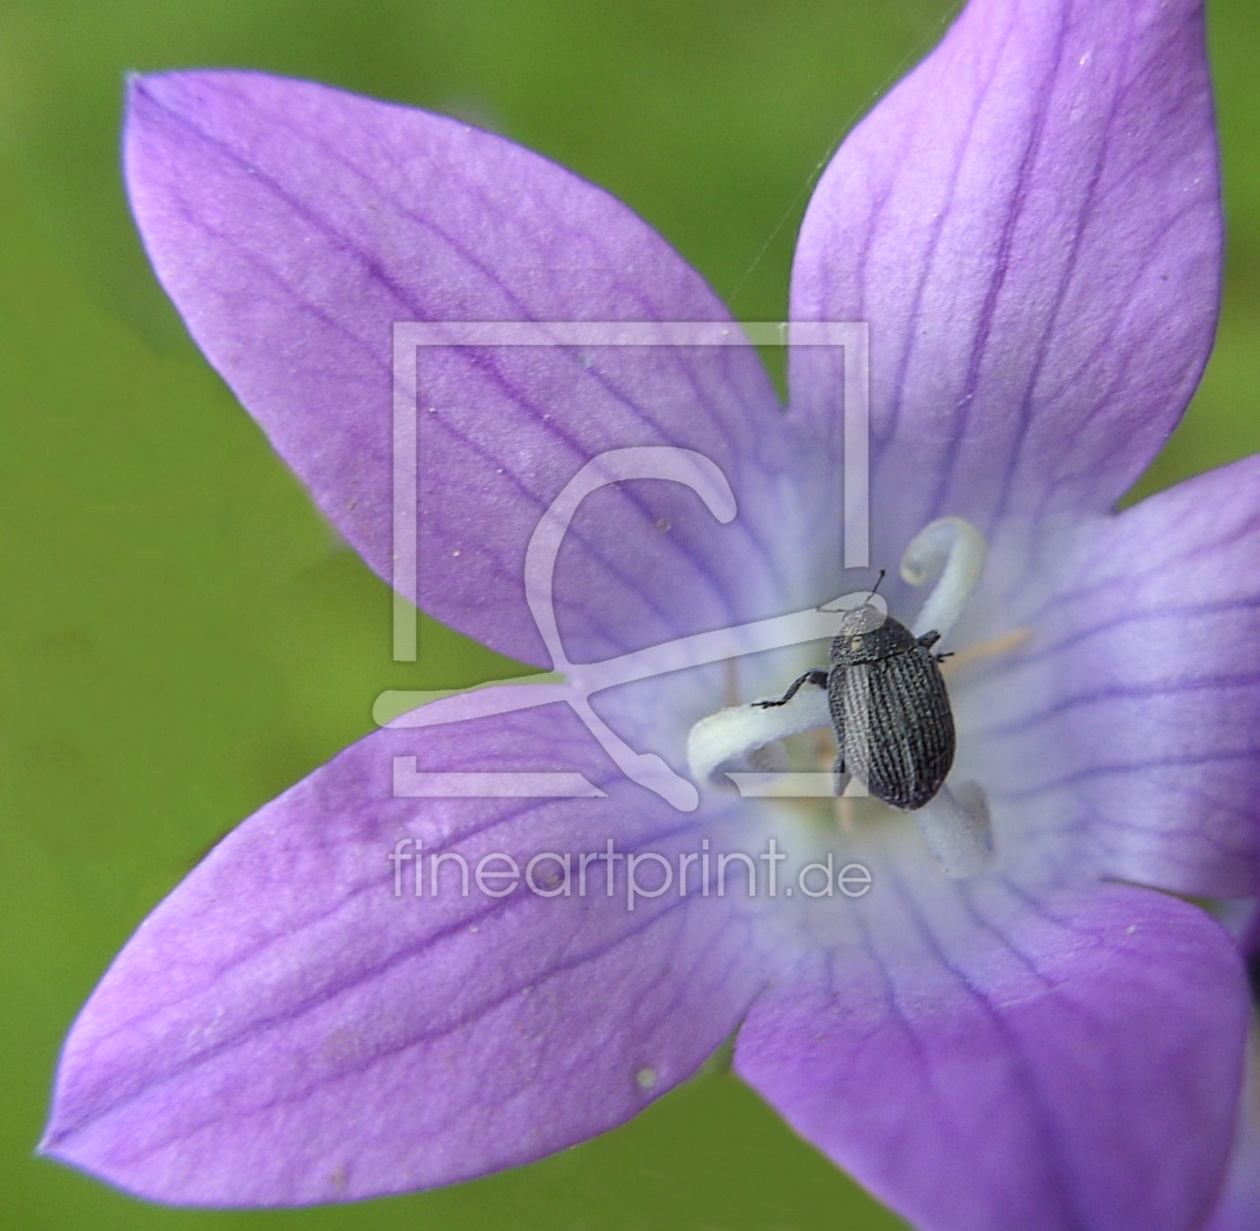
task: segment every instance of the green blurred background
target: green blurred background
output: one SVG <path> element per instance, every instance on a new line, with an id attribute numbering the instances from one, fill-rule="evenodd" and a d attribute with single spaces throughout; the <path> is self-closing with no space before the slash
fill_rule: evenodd
<path id="1" fill-rule="evenodd" d="M 782 319 L 793 238 L 813 180 L 844 131 L 935 40 L 955 5 L 939 0 L 420 0 L 363 4 L 318 0 L 0 0 L 0 910 L 4 919 L 0 974 L 0 1225 L 21 1228 L 299 1227 L 304 1228 L 881 1228 L 901 1225 L 819 1157 L 719 1065 L 619 1131 L 535 1166 L 448 1190 L 339 1208 L 263 1213 L 212 1213 L 151 1208 L 33 1155 L 61 1037 L 108 961 L 148 910 L 230 826 L 371 727 L 371 702 L 386 687 L 457 687 L 513 672 L 510 664 L 428 621 L 419 664 L 391 662 L 389 593 L 321 522 L 257 431 L 192 347 L 149 272 L 127 213 L 116 162 L 123 73 L 202 65 L 258 67 L 465 116 L 535 148 L 612 190 L 658 227 L 745 319 Z M 1213 38 L 1232 241 L 1221 335 L 1211 369 L 1187 421 L 1142 485 L 1146 491 L 1260 448 L 1260 159 L 1257 155 L 1260 19 L 1254 0 L 1212 0 Z"/>

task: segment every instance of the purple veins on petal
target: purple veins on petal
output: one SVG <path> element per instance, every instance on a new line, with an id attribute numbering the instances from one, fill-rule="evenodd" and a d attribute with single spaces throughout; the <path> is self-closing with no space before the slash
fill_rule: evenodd
<path id="1" fill-rule="evenodd" d="M 972 0 L 936 52 L 900 83 L 847 140 L 821 180 L 803 225 L 793 278 L 792 319 L 866 320 L 880 344 L 871 351 L 874 525 L 896 543 L 944 512 L 963 515 L 991 535 L 999 519 L 1107 509 L 1149 462 L 1188 402 L 1209 351 L 1217 310 L 1221 245 L 1216 144 L 1200 6 L 1195 0 L 1124 3 Z M 833 414 L 836 358 L 804 349 L 792 356 L 793 405 L 812 416 Z M 900 480 L 911 472 L 921 478 L 909 491 Z"/>
<path id="2" fill-rule="evenodd" d="M 691 849 L 695 823 L 623 781 L 563 706 L 416 734 L 384 730 L 355 745 L 263 810 L 222 843 L 145 924 L 114 964 L 70 1034 L 46 1149 L 143 1196 L 186 1204 L 265 1205 L 341 1200 L 450 1182 L 532 1159 L 611 1127 L 690 1074 L 732 1029 L 761 979 L 750 953 L 746 902 L 670 894 L 625 908 L 624 888 L 607 897 L 594 863 L 587 894 L 544 898 L 519 889 L 502 898 L 459 891 L 459 868 L 438 864 L 438 895 L 432 895 L 433 855 L 460 855 L 473 870 L 485 855 L 513 855 L 522 868 L 535 853 L 597 851 L 611 835 L 619 851 Z M 608 794 L 608 800 L 391 799 L 392 757 L 412 753 L 426 770 L 576 764 Z M 413 861 L 399 889 L 389 855 L 403 837 L 428 856 L 423 897 L 414 894 Z"/>
<path id="3" fill-rule="evenodd" d="M 804 968 L 757 1000 L 739 1036 L 735 1069 L 779 1108 L 796 1128 L 916 1224 L 938 1231 L 1000 1231 L 1015 1226 L 1034 1231 L 1090 1226 L 1174 1231 L 1195 1225 L 1219 1182 L 1233 1121 L 1246 1016 L 1237 956 L 1226 934 L 1200 910 L 1152 892 L 1114 885 L 1028 896 L 994 880 L 970 886 L 899 879 L 896 901 L 873 902 L 866 941 Z"/>
<path id="4" fill-rule="evenodd" d="M 645 224 L 608 195 L 534 154 L 459 122 L 301 82 L 218 71 L 149 77 L 133 82 L 125 151 L 130 196 L 152 261 L 193 335 L 327 514 L 380 575 L 392 578 L 392 338 L 395 322 L 644 321 L 725 321 L 730 315 L 694 272 Z M 683 490 L 635 485 L 599 497 L 607 512 L 576 523 L 558 588 L 575 661 L 594 659 L 762 612 L 778 566 L 756 528 L 769 526 L 760 471 L 775 466 L 776 397 L 753 348 L 652 348 L 595 347 L 589 364 L 570 347 L 425 347 L 419 372 L 418 456 L 421 605 L 438 618 L 516 658 L 548 666 L 522 599 L 523 554 L 531 531 L 564 484 L 585 461 L 606 449 L 668 442 L 710 457 L 746 495 L 740 520 L 728 529 L 714 524 Z"/>

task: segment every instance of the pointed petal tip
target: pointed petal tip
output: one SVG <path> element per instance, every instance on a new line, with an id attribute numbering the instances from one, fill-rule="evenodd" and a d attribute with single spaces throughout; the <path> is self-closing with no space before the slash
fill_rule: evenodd
<path id="1" fill-rule="evenodd" d="M 873 471 L 904 475 L 913 457 L 916 491 L 909 497 L 893 479 L 885 513 L 878 493 L 871 521 L 917 527 L 943 511 L 961 512 L 984 528 L 1021 510 L 1107 509 L 1145 468 L 1180 417 L 1207 361 L 1217 313 L 1222 242 L 1215 129 L 1200 0 L 1142 0 L 1110 5 L 1080 1 L 972 0 L 935 51 L 879 103 L 847 139 L 821 178 L 803 221 L 793 274 L 792 319 L 870 321 L 873 454 Z M 802 350 L 792 356 L 794 401 L 809 414 L 827 411 L 833 355 Z"/>
<path id="2" fill-rule="evenodd" d="M 128 1191 L 133 1191 L 124 1183 L 110 1174 L 108 1169 L 97 1165 L 90 1156 L 83 1155 L 75 1149 L 75 1133 L 73 1128 L 60 1123 L 60 1109 L 55 1100 L 42 1136 L 32 1151 L 33 1158 L 51 1162 L 89 1174 L 104 1182 Z M 136 1193 L 140 1197 L 146 1194 Z"/>
<path id="3" fill-rule="evenodd" d="M 526 870 L 538 850 L 579 852 L 591 846 L 596 809 L 618 807 L 620 848 L 681 850 L 695 831 L 609 777 L 605 754 L 559 706 L 552 713 L 481 721 L 482 741 L 448 728 L 378 732 L 346 752 L 232 833 L 151 916 L 113 964 L 72 1028 L 64 1050 L 41 1152 L 147 1201 L 219 1208 L 311 1205 L 436 1187 L 525 1163 L 614 1127 L 691 1075 L 730 1032 L 759 987 L 759 967 L 740 956 L 750 943 L 744 922 L 714 898 L 662 898 L 629 911 L 595 884 L 570 899 L 528 893 L 530 871 L 515 896 L 483 898 L 477 885 L 395 893 L 388 853 L 408 834 L 419 852 L 443 851 L 468 866 L 510 858 Z M 547 803 L 392 796 L 394 759 L 403 752 L 434 773 L 547 762 L 563 747 L 610 798 Z M 416 876 L 420 857 L 410 852 L 399 875 Z"/>
<path id="4" fill-rule="evenodd" d="M 639 349 L 600 345 L 590 367 L 575 368 L 571 349 L 487 345 L 473 373 L 463 344 L 426 349 L 424 386 L 432 417 L 416 435 L 424 499 L 416 508 L 422 576 L 410 579 L 392 549 L 395 423 L 415 422 L 408 394 L 411 359 L 395 355 L 390 341 L 400 323 L 479 322 L 726 321 L 730 315 L 702 279 L 639 218 L 598 188 L 517 145 L 450 119 L 293 78 L 214 69 L 143 76 L 131 84 L 123 158 L 130 204 L 153 267 L 198 345 L 345 538 L 377 572 L 439 619 L 517 660 L 550 664 L 524 597 L 525 554 L 539 519 L 582 463 L 625 438 L 682 447 L 710 458 L 740 491 L 740 518 L 728 529 L 680 483 L 614 494 L 624 512 L 591 521 L 568 543 L 556 590 L 574 661 L 591 661 L 764 612 L 774 581 L 775 562 L 751 534 L 755 519 L 772 517 L 758 471 L 775 397 L 755 350 L 678 347 L 676 363 L 644 362 Z M 491 594 L 484 579 L 502 577 Z"/>
<path id="5" fill-rule="evenodd" d="M 111 1166 L 107 1160 L 95 1158 L 90 1147 L 79 1150 L 75 1148 L 75 1135 L 73 1129 L 57 1129 L 53 1118 L 33 1152 L 33 1157 L 71 1168 L 138 1200 L 177 1207 L 209 1207 L 230 1208 L 232 1203 L 215 1200 L 177 1183 L 146 1183 L 144 1179 L 128 1174 L 125 1169 Z"/>
<path id="6" fill-rule="evenodd" d="M 129 109 L 138 100 L 152 100 L 156 101 L 161 92 L 163 83 L 174 78 L 181 78 L 201 75 L 195 71 L 184 71 L 148 73 L 136 71 L 127 72 L 124 76 L 124 89 Z"/>

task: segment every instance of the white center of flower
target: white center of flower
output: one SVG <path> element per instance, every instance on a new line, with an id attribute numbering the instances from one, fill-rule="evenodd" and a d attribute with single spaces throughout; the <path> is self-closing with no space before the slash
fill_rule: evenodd
<path id="1" fill-rule="evenodd" d="M 748 780 L 772 779 L 789 771 L 789 756 L 781 741 L 802 732 L 833 726 L 830 705 L 831 685 L 854 667 L 842 664 L 815 671 L 792 686 L 782 703 L 768 705 L 755 703 L 727 708 L 696 723 L 688 737 L 688 763 L 696 782 L 721 783 L 734 779 L 744 793 L 769 794 L 771 789 L 746 790 Z M 948 517 L 932 522 L 916 535 L 905 551 L 900 566 L 901 577 L 912 585 L 923 585 L 934 576 L 938 578 L 911 629 L 915 639 L 933 632 L 944 638 L 957 623 L 980 580 L 987 552 L 986 540 L 975 527 L 958 517 Z M 955 795 L 946 784 L 914 813 L 928 844 L 947 875 L 964 877 L 983 869 L 991 854 L 987 805 L 978 784 L 964 782 Z M 850 612 L 833 646 L 852 652 L 861 644 L 861 637 L 883 622 L 883 615 L 872 605 Z M 796 794 L 841 794 L 850 775 L 789 774 Z M 881 732 L 877 714 L 868 728 Z"/>

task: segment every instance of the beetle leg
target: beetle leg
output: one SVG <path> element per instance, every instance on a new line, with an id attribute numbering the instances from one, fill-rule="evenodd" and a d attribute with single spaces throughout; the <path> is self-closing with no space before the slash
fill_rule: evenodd
<path id="1" fill-rule="evenodd" d="M 930 649 L 934 645 L 940 640 L 941 634 L 935 630 L 930 630 L 917 638 L 918 645 L 926 649 Z M 939 663 L 955 654 L 951 651 L 932 655 L 936 662 Z"/>
<path id="2" fill-rule="evenodd" d="M 809 683 L 821 688 L 828 688 L 829 674 L 826 670 L 817 669 L 807 672 L 793 682 L 783 696 L 774 700 L 764 700 L 753 702 L 753 705 L 765 708 L 782 706 L 789 702 L 804 684 Z"/>

